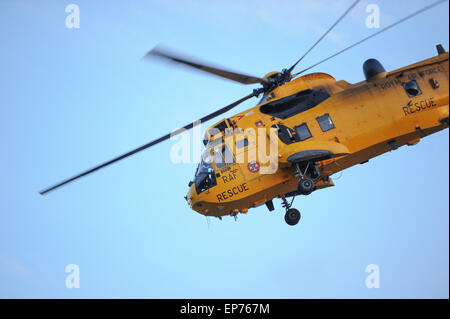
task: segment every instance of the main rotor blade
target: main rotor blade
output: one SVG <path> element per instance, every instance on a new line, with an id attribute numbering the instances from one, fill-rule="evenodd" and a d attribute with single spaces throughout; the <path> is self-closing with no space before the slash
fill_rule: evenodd
<path id="1" fill-rule="evenodd" d="M 432 8 L 444 2 L 449 0 L 439 0 L 417 11 L 416 11 L 409 15 L 392 24 L 365 38 L 351 45 L 320 61 L 301 71 L 297 73 L 292 76 L 293 77 L 297 76 L 317 66 L 322 63 L 327 61 L 356 46 L 378 35 L 411 18 Z"/>
<path id="2" fill-rule="evenodd" d="M 330 32 L 331 32 L 334 27 L 360 2 L 360 0 L 356 0 L 339 18 L 326 32 L 322 35 L 306 53 L 293 65 L 288 69 L 289 73 L 291 73 L 298 63 L 303 60 L 304 57 L 311 52 L 314 47 Z"/>
<path id="3" fill-rule="evenodd" d="M 266 79 L 253 76 L 224 69 L 220 67 L 214 66 L 210 64 L 198 61 L 193 58 L 189 58 L 181 55 L 177 53 L 171 52 L 167 49 L 157 46 L 147 53 L 143 58 L 147 58 L 154 57 L 161 58 L 167 60 L 171 62 L 178 63 L 184 65 L 224 78 L 244 84 L 250 84 L 265 83 L 268 81 Z"/>
<path id="4" fill-rule="evenodd" d="M 77 175 L 63 181 L 55 185 L 40 191 L 40 194 L 43 195 L 49 192 L 69 183 L 109 165 L 135 154 L 159 143 L 169 139 L 170 137 L 178 135 L 184 132 L 184 131 L 192 128 L 200 123 L 205 122 L 230 110 L 241 103 L 257 95 L 256 93 L 252 93 L 237 101 L 214 112 L 208 115 L 203 117 L 199 120 L 194 122 L 187 125 L 148 143 L 108 161 L 83 172 Z"/>

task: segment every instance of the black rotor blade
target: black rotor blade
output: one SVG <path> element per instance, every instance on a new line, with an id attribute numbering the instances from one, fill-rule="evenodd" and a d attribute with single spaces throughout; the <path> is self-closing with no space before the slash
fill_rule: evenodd
<path id="1" fill-rule="evenodd" d="M 255 84 L 260 83 L 262 84 L 267 82 L 266 79 L 245 74 L 233 71 L 227 70 L 223 68 L 211 65 L 212 64 L 197 61 L 193 58 L 183 56 L 177 53 L 172 52 L 167 49 L 160 46 L 157 46 L 147 53 L 143 58 L 147 58 L 154 57 L 161 58 L 171 62 L 177 63 L 191 67 L 201 71 L 205 72 L 224 78 L 237 82 L 244 84 Z"/>
<path id="2" fill-rule="evenodd" d="M 40 194 L 43 195 L 49 192 L 69 183 L 94 172 L 102 168 L 128 157 L 168 139 L 172 136 L 178 135 L 182 133 L 186 130 L 190 129 L 194 127 L 194 123 L 197 125 L 200 123 L 205 122 L 230 110 L 241 103 L 257 95 L 258 94 L 254 92 L 238 100 L 233 103 L 214 112 L 208 115 L 203 117 L 199 120 L 189 124 L 172 132 L 139 147 L 126 153 L 83 172 L 77 175 L 63 181 L 55 185 L 40 191 Z"/>
<path id="3" fill-rule="evenodd" d="M 292 77 L 297 76 L 313 68 L 320 64 L 329 60 L 362 43 L 378 35 L 411 18 L 432 8 L 449 0 L 439 0 L 417 11 L 416 11 L 409 15 L 386 27 L 371 35 L 366 37 L 359 41 L 345 48 L 326 58 L 293 75 Z"/>
<path id="4" fill-rule="evenodd" d="M 289 73 L 291 73 L 300 61 L 302 61 L 305 56 L 311 52 L 314 47 L 330 32 L 331 32 L 334 27 L 360 2 L 360 0 L 356 0 L 339 18 L 325 33 L 321 36 L 307 52 L 288 69 Z"/>

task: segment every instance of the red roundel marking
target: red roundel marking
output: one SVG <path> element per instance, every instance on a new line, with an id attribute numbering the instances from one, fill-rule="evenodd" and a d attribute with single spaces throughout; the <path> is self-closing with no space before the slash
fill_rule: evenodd
<path id="1" fill-rule="evenodd" d="M 247 166 L 249 171 L 253 173 L 257 173 L 258 172 L 260 168 L 260 164 L 256 161 L 253 161 L 249 162 Z"/>

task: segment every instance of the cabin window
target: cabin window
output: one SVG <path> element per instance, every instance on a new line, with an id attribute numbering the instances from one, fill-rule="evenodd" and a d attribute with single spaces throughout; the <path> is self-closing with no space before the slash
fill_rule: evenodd
<path id="1" fill-rule="evenodd" d="M 236 142 L 236 148 L 239 149 L 240 149 L 249 145 L 249 143 L 248 139 L 244 138 L 246 139 L 243 139 L 239 141 Z"/>
<path id="2" fill-rule="evenodd" d="M 299 126 L 295 127 L 295 129 L 297 136 L 300 141 L 303 141 L 307 139 L 312 137 L 312 135 L 306 123 L 304 123 Z"/>
<path id="3" fill-rule="evenodd" d="M 277 135 L 280 140 L 285 144 L 290 144 L 297 141 L 295 131 L 288 127 L 284 125 L 280 124 L 275 124 L 271 126 L 277 129 Z"/>
<path id="4" fill-rule="evenodd" d="M 404 89 L 408 96 L 409 97 L 411 98 L 416 96 L 422 94 L 422 93 L 416 81 L 414 80 L 412 80 L 412 81 L 404 83 L 403 84 Z"/>
<path id="5" fill-rule="evenodd" d="M 330 97 L 328 93 L 323 90 L 316 90 L 308 89 L 299 92 L 293 95 L 276 100 L 268 103 L 260 107 L 260 111 L 264 114 L 270 115 L 278 118 L 285 119 L 305 111 L 314 107 Z"/>
<path id="6" fill-rule="evenodd" d="M 325 114 L 325 115 L 318 117 L 317 120 L 323 132 L 325 132 L 335 128 L 334 124 L 329 115 L 330 114 Z"/>

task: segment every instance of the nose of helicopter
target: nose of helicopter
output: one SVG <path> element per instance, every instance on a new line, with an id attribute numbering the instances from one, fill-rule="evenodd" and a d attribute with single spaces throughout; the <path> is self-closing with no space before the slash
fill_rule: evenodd
<path id="1" fill-rule="evenodd" d="M 190 184 L 189 182 L 189 189 L 185 197 L 184 197 L 189 207 L 198 213 L 203 214 L 204 207 L 203 206 L 196 191 L 195 184 L 191 182 Z"/>
<path id="2" fill-rule="evenodd" d="M 194 208 L 194 206 L 196 202 L 195 198 L 197 194 L 195 189 L 194 184 L 193 182 L 189 182 L 189 189 L 187 193 L 184 197 L 188 204 L 193 210 Z"/>

